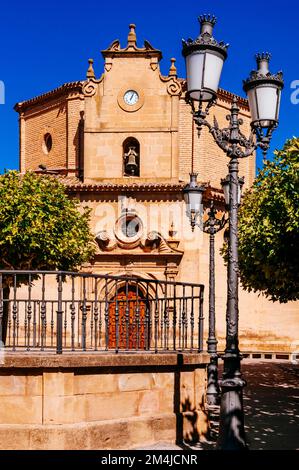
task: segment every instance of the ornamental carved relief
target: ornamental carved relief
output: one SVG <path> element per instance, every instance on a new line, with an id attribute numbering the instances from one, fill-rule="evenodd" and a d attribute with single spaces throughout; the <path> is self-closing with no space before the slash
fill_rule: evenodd
<path id="1" fill-rule="evenodd" d="M 97 245 L 97 254 L 123 250 L 136 250 L 136 254 L 140 253 L 163 254 L 176 255 L 182 257 L 184 252 L 171 246 L 168 242 L 159 232 L 152 231 L 143 236 L 143 228 L 138 228 L 137 234 L 132 237 L 124 235 L 119 235 L 118 229 L 114 231 L 118 234 L 113 233 L 109 233 L 106 231 L 102 231 L 97 234 L 95 238 Z"/>
<path id="2" fill-rule="evenodd" d="M 98 87 L 98 85 L 102 82 L 104 78 L 104 74 L 102 74 L 102 76 L 98 79 L 93 78 L 89 78 L 84 84 L 82 89 L 84 96 L 89 97 L 91 97 L 95 95 L 97 91 Z"/>
<path id="3" fill-rule="evenodd" d="M 162 82 L 167 83 L 167 91 L 169 95 L 174 96 L 180 96 L 182 93 L 182 86 L 180 82 L 177 78 L 173 76 L 167 77 L 160 75 L 160 78 Z"/>
<path id="4" fill-rule="evenodd" d="M 170 82 L 167 87 L 167 91 L 169 95 L 176 96 L 180 96 L 182 92 L 182 88 L 180 84 L 176 79 L 172 78 Z"/>
<path id="5" fill-rule="evenodd" d="M 83 92 L 84 96 L 89 97 L 91 97 L 95 95 L 97 90 L 97 84 L 95 80 L 94 79 L 90 79 L 84 84 L 83 88 Z"/>

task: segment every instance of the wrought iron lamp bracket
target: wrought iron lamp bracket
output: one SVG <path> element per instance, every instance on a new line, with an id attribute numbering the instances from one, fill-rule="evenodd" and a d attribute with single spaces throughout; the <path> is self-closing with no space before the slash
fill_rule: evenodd
<path id="1" fill-rule="evenodd" d="M 212 235 L 214 235 L 223 229 L 228 222 L 228 218 L 225 217 L 225 212 L 223 215 L 221 219 L 217 218 L 216 216 L 216 212 L 213 201 L 211 201 L 211 204 L 208 213 L 208 219 L 203 223 L 202 228 L 203 232 Z"/>
<path id="2" fill-rule="evenodd" d="M 260 147 L 265 157 L 269 149 L 273 132 L 277 126 L 276 122 L 270 123 L 265 133 L 260 125 L 252 125 L 249 137 L 247 137 L 241 132 L 240 128 L 243 124 L 243 119 L 239 117 L 238 97 L 234 96 L 230 113 L 225 117 L 229 122 L 229 127 L 221 129 L 215 116 L 213 118 L 213 125 L 210 124 L 207 119 L 211 108 L 216 104 L 216 96 L 208 103 L 205 109 L 203 109 L 203 102 L 199 101 L 197 110 L 194 102 L 187 94 L 186 102 L 191 105 L 193 118 L 198 130 L 198 136 L 200 136 L 203 127 L 207 127 L 215 142 L 226 154 L 230 159 L 235 158 L 239 159 L 249 157 Z"/>

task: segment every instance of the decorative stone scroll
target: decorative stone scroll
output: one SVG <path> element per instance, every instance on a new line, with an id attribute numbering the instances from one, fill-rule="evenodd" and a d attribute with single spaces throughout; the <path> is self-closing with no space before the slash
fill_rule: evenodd
<path id="1" fill-rule="evenodd" d="M 92 79 L 90 79 L 84 84 L 83 88 L 83 92 L 84 96 L 89 97 L 93 96 L 96 94 L 97 88 L 97 84 L 96 80 Z"/>
<path id="2" fill-rule="evenodd" d="M 169 95 L 174 96 L 180 96 L 182 93 L 182 87 L 180 81 L 174 76 L 169 76 L 167 77 L 160 75 L 160 78 L 162 82 L 167 83 L 167 91 Z"/>
<path id="3" fill-rule="evenodd" d="M 95 95 L 97 91 L 98 86 L 102 81 L 104 78 L 104 74 L 102 74 L 102 75 L 99 79 L 91 78 L 84 82 L 83 89 L 82 89 L 84 96 L 89 97 L 91 97 Z"/>

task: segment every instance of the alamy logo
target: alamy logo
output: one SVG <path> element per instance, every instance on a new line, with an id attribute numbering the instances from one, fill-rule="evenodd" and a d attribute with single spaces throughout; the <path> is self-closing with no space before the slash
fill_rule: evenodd
<path id="1" fill-rule="evenodd" d="M 0 105 L 3 104 L 5 104 L 5 87 L 4 82 L 0 80 Z"/>
<path id="2" fill-rule="evenodd" d="M 298 105 L 299 103 L 299 80 L 295 80 L 291 82 L 291 89 L 295 89 L 294 90 L 291 95 L 291 103 L 295 105 Z"/>

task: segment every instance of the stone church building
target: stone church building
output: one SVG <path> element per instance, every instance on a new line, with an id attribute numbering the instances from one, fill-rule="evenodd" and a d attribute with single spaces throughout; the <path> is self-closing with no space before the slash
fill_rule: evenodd
<path id="1" fill-rule="evenodd" d="M 85 272 L 108 274 L 129 274 L 151 279 L 196 282 L 208 286 L 209 258 L 209 238 L 198 227 L 192 232 L 185 211 L 182 190 L 188 181 L 190 171 L 198 172 L 198 181 L 208 184 L 204 199 L 205 210 L 213 199 L 221 217 L 226 209 L 219 179 L 226 177 L 228 161 L 204 129 L 199 140 L 193 124 L 190 106 L 185 101 L 185 79 L 178 77 L 174 59 L 171 60 L 168 76 L 162 76 L 159 65 L 163 53 L 145 40 L 143 47 L 138 47 L 134 25 L 130 25 L 127 44 L 123 47 L 117 39 L 103 52 L 104 70 L 100 78 L 96 76 L 90 58 L 86 79 L 67 83 L 42 95 L 19 103 L 14 107 L 19 114 L 20 138 L 20 172 L 28 170 L 57 175 L 66 186 L 67 192 L 92 209 L 91 226 L 95 238 L 96 254 L 89 264 L 82 267 Z M 240 345 L 243 352 L 260 352 L 293 353 L 298 351 L 298 303 L 290 303 L 284 305 L 274 304 L 263 297 L 240 290 Z M 220 349 L 224 349 L 226 289 L 226 269 L 219 253 L 226 232 L 216 234 L 216 301 L 217 331 Z M 215 114 L 220 126 L 226 126 L 226 119 L 233 97 L 233 93 L 219 89 L 217 105 L 210 114 Z M 240 175 L 245 177 L 245 188 L 250 188 L 255 176 L 255 157 L 240 161 Z M 240 114 L 244 121 L 243 132 L 250 133 L 250 115 L 247 100 L 239 97 Z M 208 288 L 205 297 L 205 318 L 208 314 Z"/>

